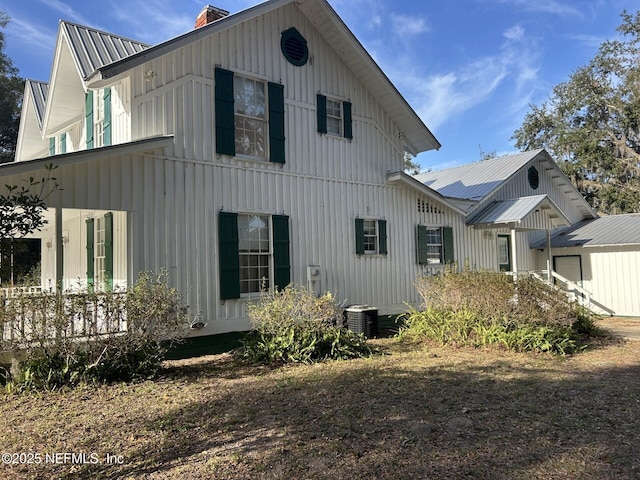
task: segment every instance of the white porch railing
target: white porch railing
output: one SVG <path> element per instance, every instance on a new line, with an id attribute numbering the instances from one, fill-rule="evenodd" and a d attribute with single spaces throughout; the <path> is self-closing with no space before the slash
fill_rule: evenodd
<path id="1" fill-rule="evenodd" d="M 0 298 L 10 298 L 15 297 L 19 295 L 30 295 L 39 294 L 43 291 L 41 286 L 30 286 L 24 287 L 16 287 L 0 288 Z"/>
<path id="2" fill-rule="evenodd" d="M 12 344 L 29 344 L 33 342 L 63 337 L 79 339 L 125 332 L 127 328 L 126 315 L 123 302 L 118 300 L 107 301 L 106 295 L 118 297 L 124 294 L 68 294 L 58 295 L 54 293 L 10 292 L 11 294 L 0 298 L 0 341 Z"/>
<path id="3" fill-rule="evenodd" d="M 538 271 L 521 271 L 517 272 L 517 275 L 528 275 L 546 284 L 562 290 L 566 293 L 570 301 L 576 301 L 581 305 L 590 310 L 593 310 L 592 299 L 592 294 L 581 286 L 559 274 L 552 269 L 549 276 L 549 270 L 540 270 Z M 557 282 L 549 281 L 549 278 L 557 280 L 555 281 Z M 514 272 L 508 272 L 512 274 Z"/>

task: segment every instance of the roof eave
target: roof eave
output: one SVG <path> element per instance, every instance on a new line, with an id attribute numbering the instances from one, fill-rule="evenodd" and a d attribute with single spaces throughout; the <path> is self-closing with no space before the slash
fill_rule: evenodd
<path id="1" fill-rule="evenodd" d="M 435 200 L 441 203 L 452 210 L 461 215 L 465 215 L 464 211 L 452 203 L 445 197 L 439 193 L 423 184 L 404 172 L 391 172 L 386 175 L 389 183 L 400 183 L 418 191 Z"/>
<path id="2" fill-rule="evenodd" d="M 7 176 L 27 173 L 38 169 L 50 164 L 57 166 L 69 165 L 103 158 L 107 156 L 125 155 L 144 151 L 148 151 L 171 146 L 174 142 L 174 136 L 156 136 L 122 144 L 80 151 L 18 162 L 0 164 L 0 178 Z"/>

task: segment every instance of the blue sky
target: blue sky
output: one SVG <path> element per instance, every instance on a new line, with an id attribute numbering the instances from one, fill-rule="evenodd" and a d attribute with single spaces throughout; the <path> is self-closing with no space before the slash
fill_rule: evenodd
<path id="1" fill-rule="evenodd" d="M 603 40 L 616 37 L 622 11 L 636 12 L 637 1 L 627 0 L 328 0 L 333 7 L 436 136 L 442 145 L 440 151 L 421 154 L 417 159 L 423 168 L 440 169 L 477 160 L 482 152 L 509 153 L 515 151 L 510 137 L 520 125 L 531 103 L 538 104 L 548 97 L 554 85 L 566 80 L 573 71 L 591 60 Z M 6 52 L 12 59 L 23 77 L 48 81 L 50 73 L 59 19 L 64 19 L 152 44 L 161 42 L 192 29 L 196 16 L 205 4 L 209 3 L 234 13 L 260 2 L 249 0 L 105 0 L 98 2 L 83 0 L 0 0 L 0 8 L 9 14 L 12 20 L 6 30 Z"/>

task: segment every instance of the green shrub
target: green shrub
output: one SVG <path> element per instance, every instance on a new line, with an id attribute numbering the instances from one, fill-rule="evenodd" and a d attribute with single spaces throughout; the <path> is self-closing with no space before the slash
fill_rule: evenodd
<path id="1" fill-rule="evenodd" d="M 331 294 L 327 293 L 317 298 L 309 290 L 290 286 L 283 290 L 272 292 L 262 292 L 259 303 L 248 306 L 252 329 L 243 339 L 239 353 L 245 359 L 253 363 L 269 364 L 290 363 L 307 363 L 329 359 L 347 359 L 373 355 L 377 350 L 368 345 L 364 336 L 343 328 L 343 317 L 342 308 L 336 304 Z"/>
<path id="2" fill-rule="evenodd" d="M 533 351 L 563 354 L 573 353 L 583 348 L 582 337 L 599 334 L 592 315 L 585 309 L 569 301 L 564 293 L 535 279 L 527 277 L 521 278 L 516 282 L 509 276 L 493 272 L 477 272 L 466 271 L 459 273 L 450 272 L 439 276 L 419 279 L 416 286 L 427 308 L 423 311 L 412 310 L 406 315 L 398 337 L 411 341 L 430 340 L 445 345 L 498 346 L 517 351 Z"/>
<path id="3" fill-rule="evenodd" d="M 180 293 L 168 286 L 166 275 L 144 272 L 127 292 L 85 292 L 78 294 L 45 293 L 41 295 L 22 295 L 5 302 L 0 311 L 0 325 L 6 333 L 2 348 L 16 358 L 22 358 L 12 374 L 6 375 L 7 390 L 18 391 L 32 389 L 55 389 L 84 382 L 110 382 L 152 377 L 159 371 L 166 352 L 172 344 L 185 336 L 188 326 L 188 315 Z"/>

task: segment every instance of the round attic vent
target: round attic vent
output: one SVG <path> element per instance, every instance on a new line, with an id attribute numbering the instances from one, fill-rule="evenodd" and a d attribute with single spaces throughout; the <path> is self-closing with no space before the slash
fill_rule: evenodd
<path id="1" fill-rule="evenodd" d="M 533 190 L 536 190 L 539 186 L 539 174 L 537 170 L 534 166 L 531 166 L 528 170 L 528 180 L 530 185 Z"/>
<path id="2" fill-rule="evenodd" d="M 307 63 L 309 56 L 306 39 L 299 33 L 295 27 L 293 27 L 281 33 L 281 50 L 287 60 L 295 66 L 302 66 Z"/>

